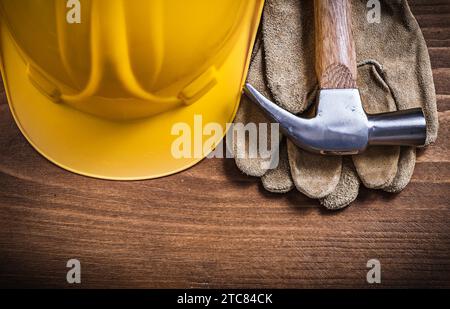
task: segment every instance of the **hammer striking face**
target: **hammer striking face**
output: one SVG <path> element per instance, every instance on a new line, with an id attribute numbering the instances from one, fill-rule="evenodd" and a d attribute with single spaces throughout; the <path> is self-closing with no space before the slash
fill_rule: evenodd
<path id="1" fill-rule="evenodd" d="M 248 97 L 262 108 L 272 121 L 278 122 L 283 133 L 293 142 L 303 149 L 324 154 L 355 154 L 363 152 L 369 145 L 395 145 L 418 146 L 424 145 L 426 140 L 426 123 L 424 115 L 420 108 L 367 116 L 363 108 L 359 91 L 356 84 L 357 75 L 356 54 L 351 27 L 351 7 L 350 0 L 314 0 L 316 40 L 316 71 L 319 87 L 317 113 L 315 118 L 309 119 L 300 118 L 286 111 L 267 99 L 248 83 L 245 88 L 245 92 Z"/>

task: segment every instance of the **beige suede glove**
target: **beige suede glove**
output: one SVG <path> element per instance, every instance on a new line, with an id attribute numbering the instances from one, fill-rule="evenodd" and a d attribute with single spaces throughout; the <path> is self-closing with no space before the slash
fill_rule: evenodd
<path id="1" fill-rule="evenodd" d="M 376 113 L 418 107 L 423 107 L 427 121 L 427 145 L 436 140 L 438 127 L 435 93 L 428 52 L 420 29 L 405 0 L 381 0 L 381 23 L 369 23 L 366 17 L 368 13 L 367 0 L 354 0 L 352 5 L 353 29 L 358 61 L 358 84 L 366 113 Z M 384 190 L 390 192 L 399 192 L 409 183 L 415 164 L 415 149 L 408 147 L 371 147 L 363 154 L 350 157 L 316 155 L 303 151 L 287 140 L 287 151 L 284 141 L 280 145 L 280 163 L 276 169 L 268 169 L 264 158 L 250 158 L 245 152 L 246 146 L 235 143 L 236 165 L 245 173 L 252 176 L 261 177 L 264 187 L 271 192 L 288 192 L 294 187 L 309 197 L 319 199 L 324 206 L 331 209 L 338 209 L 346 206 L 356 199 L 361 181 L 368 188 Z M 262 29 L 261 43 L 255 50 L 248 81 L 270 99 L 292 113 L 302 113 L 315 102 L 317 83 L 314 68 L 314 20 L 313 1 L 288 0 L 284 1 L 266 0 Z M 259 123 L 268 121 L 258 107 L 243 97 L 235 122 Z"/>

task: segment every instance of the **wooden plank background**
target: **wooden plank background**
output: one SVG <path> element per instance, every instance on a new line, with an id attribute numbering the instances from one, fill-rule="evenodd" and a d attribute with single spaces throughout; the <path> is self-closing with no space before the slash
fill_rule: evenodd
<path id="1" fill-rule="evenodd" d="M 382 262 L 382 287 L 450 287 L 450 158 L 449 154 L 450 100 L 450 1 L 412 1 L 412 6 L 429 45 L 436 85 L 441 126 L 439 139 L 436 145 L 421 154 L 411 183 L 403 193 L 396 195 L 362 189 L 357 202 L 342 212 L 328 212 L 319 207 L 317 202 L 295 192 L 285 195 L 269 194 L 263 190 L 257 179 L 244 176 L 238 171 L 232 160 L 207 160 L 186 172 L 167 178 L 141 182 L 113 182 L 90 179 L 63 171 L 39 156 L 22 137 L 12 119 L 2 90 L 0 108 L 0 287 L 66 287 L 66 262 L 71 258 L 78 258 L 82 264 L 82 287 L 198 288 L 242 287 L 278 288 L 355 287 L 369 287 L 366 282 L 366 262 L 373 257 Z"/>

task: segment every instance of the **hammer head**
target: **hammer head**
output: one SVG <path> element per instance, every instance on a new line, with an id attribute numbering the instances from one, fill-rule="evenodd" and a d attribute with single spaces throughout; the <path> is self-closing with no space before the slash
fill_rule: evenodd
<path id="1" fill-rule="evenodd" d="M 246 95 L 254 102 L 262 108 L 272 121 L 278 122 L 283 133 L 296 145 L 306 150 L 323 154 L 345 155 L 361 153 L 370 145 L 390 145 L 423 146 L 426 140 L 426 122 L 422 109 L 418 108 L 395 112 L 372 115 L 367 115 L 363 109 L 359 89 L 328 89 L 320 90 L 316 117 L 309 119 L 302 118 L 288 112 L 266 98 L 248 83 L 245 88 Z"/>

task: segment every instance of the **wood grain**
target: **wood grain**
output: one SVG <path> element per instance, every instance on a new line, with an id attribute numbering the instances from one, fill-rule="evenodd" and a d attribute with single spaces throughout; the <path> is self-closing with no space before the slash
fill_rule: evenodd
<path id="1" fill-rule="evenodd" d="M 352 33 L 351 10 L 351 5 L 350 0 L 314 0 L 315 24 L 316 72 L 320 89 L 336 89 L 357 88 L 356 82 L 357 76 L 357 68 L 355 44 Z"/>
<path id="2" fill-rule="evenodd" d="M 82 263 L 82 287 L 162 288 L 191 287 L 214 288 L 222 287 L 297 288 L 333 287 L 338 288 L 374 288 L 366 283 L 366 262 L 375 257 L 382 263 L 382 287 L 450 287 L 450 93 L 450 67 L 447 55 L 450 50 L 450 2 L 441 0 L 410 1 L 430 48 L 438 95 L 440 135 L 436 144 L 420 154 L 412 181 L 405 191 L 396 195 L 363 189 L 356 203 L 344 211 L 327 213 L 317 202 L 295 192 L 285 195 L 270 194 L 263 190 L 258 179 L 242 175 L 231 160 L 206 160 L 192 169 L 174 176 L 152 181 L 132 182 L 113 182 L 96 180 L 75 175 L 59 169 L 38 155 L 22 137 L 12 119 L 2 90 L 0 108 L 0 287 L 66 287 L 66 261 L 77 257 Z"/>

